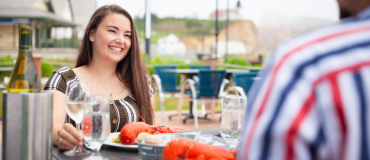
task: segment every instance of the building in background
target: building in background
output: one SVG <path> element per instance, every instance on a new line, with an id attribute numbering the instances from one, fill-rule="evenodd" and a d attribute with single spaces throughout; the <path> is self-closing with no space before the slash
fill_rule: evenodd
<path id="1" fill-rule="evenodd" d="M 186 51 L 186 47 L 185 45 L 175 34 L 171 33 L 170 34 L 164 37 L 160 38 L 157 42 L 157 49 L 159 54 L 170 55 L 185 55 Z"/>
<path id="2" fill-rule="evenodd" d="M 40 54 L 44 57 L 61 58 L 75 58 L 78 51 L 79 41 L 82 37 L 86 26 L 91 16 L 96 9 L 96 0 L 0 0 L 0 56 L 9 55 L 16 57 L 18 53 L 19 33 L 19 26 L 22 24 L 29 24 L 33 26 L 33 53 Z"/>
<path id="3" fill-rule="evenodd" d="M 227 19 L 227 12 L 229 12 L 229 19 L 230 21 L 239 20 L 243 20 L 243 18 L 239 12 L 238 10 L 234 9 L 231 9 L 227 10 L 218 10 L 218 20 L 222 21 L 226 21 Z M 214 11 L 210 14 L 209 19 L 211 20 L 215 20 L 216 18 L 216 11 Z"/>
<path id="4" fill-rule="evenodd" d="M 96 4 L 96 0 L 69 0 L 71 4 L 73 16 L 73 20 L 74 22 L 78 22 L 80 25 L 74 28 L 73 34 L 79 38 L 77 39 L 82 39 L 83 35 L 84 35 L 85 29 L 91 17 L 97 8 Z M 65 1 L 67 0 L 63 0 Z"/>
<path id="5" fill-rule="evenodd" d="M 258 29 L 252 21 L 245 20 L 241 21 L 236 21 L 232 22 L 229 26 L 228 41 L 227 49 L 229 54 L 236 54 L 245 55 L 247 61 L 252 63 L 256 63 L 260 61 L 260 56 L 264 57 L 267 52 L 261 44 L 258 38 Z M 185 44 L 186 48 L 186 55 L 190 58 L 195 59 L 201 55 L 205 55 L 209 54 L 214 53 L 215 45 L 215 35 L 207 35 L 203 36 L 182 36 L 178 38 Z M 226 52 L 226 33 L 225 28 L 219 32 L 218 39 L 218 57 L 222 57 Z"/>
<path id="6" fill-rule="evenodd" d="M 223 41 L 218 41 L 217 49 L 219 58 L 220 57 L 223 57 L 226 52 L 226 44 L 228 45 L 227 48 L 227 53 L 230 55 L 236 55 L 245 54 L 247 53 L 247 49 L 245 45 L 242 41 L 227 41 L 229 42 Z M 215 49 L 215 41 L 213 44 L 213 49 Z"/>
<path id="7" fill-rule="evenodd" d="M 33 26 L 33 48 L 36 49 L 55 47 L 56 43 L 53 39 L 52 33 L 52 29 L 58 27 L 69 28 L 73 28 L 79 25 L 78 24 L 64 18 L 55 14 L 54 5 L 53 7 L 52 1 L 36 0 L 0 0 L 0 50 L 18 50 L 19 36 L 19 26 L 23 24 L 28 24 Z"/>

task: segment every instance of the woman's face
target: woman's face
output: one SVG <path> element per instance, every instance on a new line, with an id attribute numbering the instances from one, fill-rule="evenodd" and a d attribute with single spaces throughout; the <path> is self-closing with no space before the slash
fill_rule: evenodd
<path id="1" fill-rule="evenodd" d="M 98 26 L 96 30 L 91 31 L 90 36 L 90 40 L 93 46 L 93 57 L 101 60 L 114 62 L 117 63 L 123 59 L 127 54 L 131 46 L 131 24 L 128 18 L 121 14 L 112 13 L 106 16 Z"/>

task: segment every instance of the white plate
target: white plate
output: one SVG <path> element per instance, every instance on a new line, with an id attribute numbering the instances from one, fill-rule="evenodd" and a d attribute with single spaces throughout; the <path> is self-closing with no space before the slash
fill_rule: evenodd
<path id="1" fill-rule="evenodd" d="M 117 147 L 121 148 L 132 149 L 137 149 L 138 147 L 138 145 L 127 145 L 115 143 L 111 141 L 112 139 L 120 134 L 120 132 L 116 132 L 114 133 L 110 133 L 108 137 L 104 142 L 103 144 L 106 145 Z"/>

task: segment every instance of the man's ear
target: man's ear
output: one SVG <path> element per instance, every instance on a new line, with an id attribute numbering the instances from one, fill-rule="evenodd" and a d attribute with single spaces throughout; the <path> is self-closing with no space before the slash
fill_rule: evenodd
<path id="1" fill-rule="evenodd" d="M 95 30 L 91 30 L 89 36 L 89 40 L 92 42 L 96 41 L 95 40 Z"/>

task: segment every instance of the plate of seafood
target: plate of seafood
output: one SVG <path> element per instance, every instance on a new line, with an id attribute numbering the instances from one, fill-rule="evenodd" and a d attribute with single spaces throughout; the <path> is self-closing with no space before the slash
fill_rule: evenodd
<path id="1" fill-rule="evenodd" d="M 146 137 L 147 134 L 152 135 L 168 133 L 177 133 L 181 135 L 182 135 L 182 133 L 176 129 L 168 127 L 160 126 L 149 125 L 144 122 L 131 122 L 124 125 L 120 132 L 110 133 L 108 137 L 104 142 L 103 144 L 122 148 L 133 149 L 137 149 L 138 147 L 136 139 L 140 142 L 140 141 Z M 194 139 L 196 135 L 183 135 L 193 139 Z M 140 136 L 138 135 L 143 132 L 147 133 L 146 135 Z"/>
<path id="2" fill-rule="evenodd" d="M 138 149 L 138 145 L 134 144 L 133 145 L 129 145 L 121 144 L 119 140 L 118 135 L 121 133 L 119 132 L 113 132 L 115 133 L 110 133 L 106 140 L 105 140 L 103 144 L 106 145 L 122 148 L 131 149 Z"/>
<path id="3" fill-rule="evenodd" d="M 195 140 L 196 136 L 191 134 L 173 133 L 168 133 L 152 135 L 147 133 L 140 133 L 136 140 L 136 144 L 138 144 L 138 148 L 140 157 L 144 160 L 170 160 L 177 159 L 181 157 L 185 159 L 189 158 L 204 159 L 237 159 L 235 158 L 237 151 L 235 150 L 229 150 L 221 147 L 213 146 L 209 143 L 202 143 Z M 176 149 L 176 151 L 173 150 Z"/>

